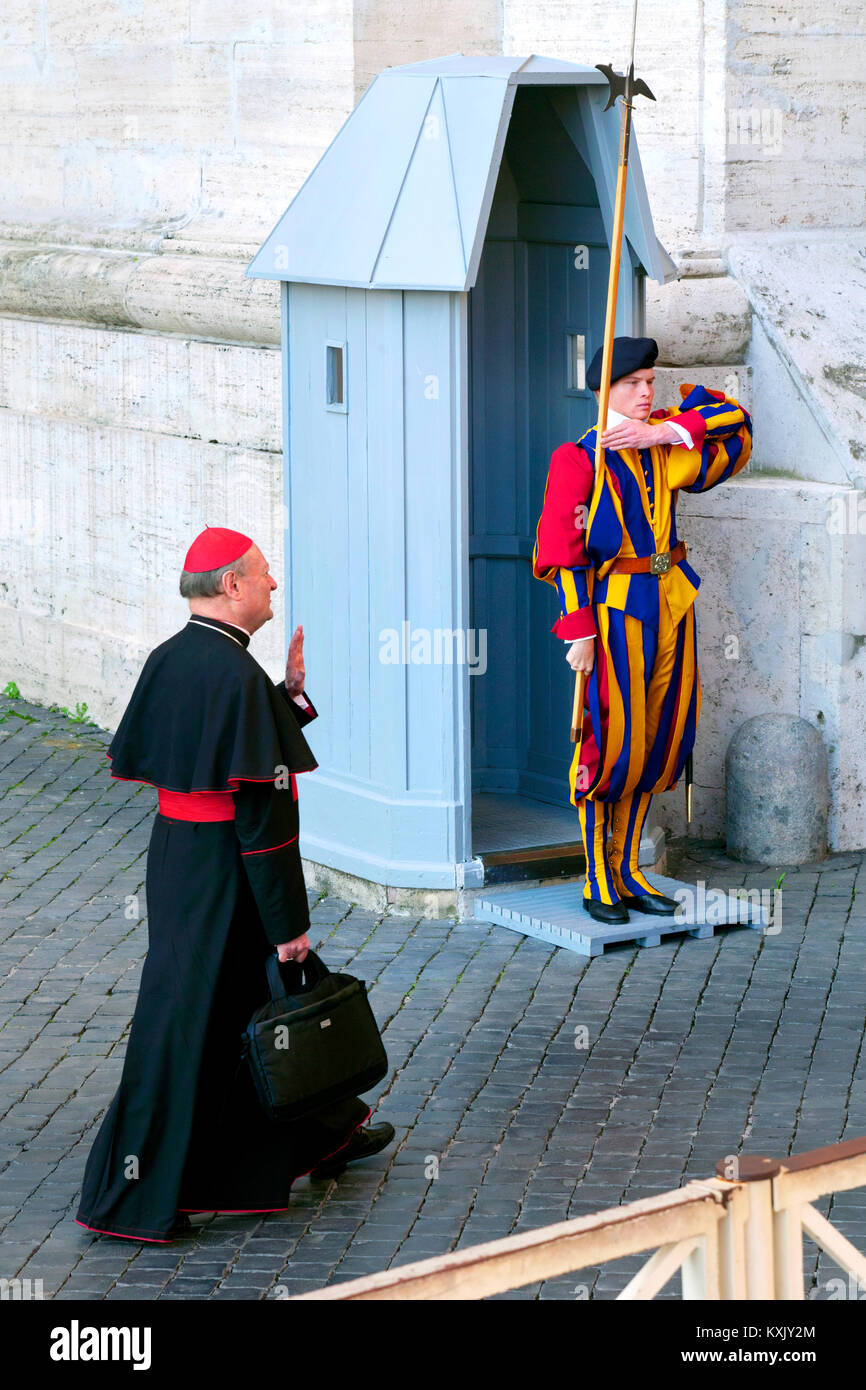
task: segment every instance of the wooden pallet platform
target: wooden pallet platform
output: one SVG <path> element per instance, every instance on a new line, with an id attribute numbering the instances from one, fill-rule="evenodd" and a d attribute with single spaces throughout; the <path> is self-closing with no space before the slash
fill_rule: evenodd
<path id="1" fill-rule="evenodd" d="M 497 924 L 586 956 L 600 955 L 608 944 L 632 941 L 643 947 L 658 946 L 662 937 L 680 933 L 699 938 L 712 936 L 717 927 L 743 925 L 762 931 L 770 924 L 770 912 L 763 899 L 759 902 L 738 898 L 735 890 L 717 890 L 647 872 L 647 880 L 664 895 L 675 899 L 683 905 L 672 917 L 659 917 L 631 911 L 629 923 L 621 926 L 607 926 L 593 920 L 582 907 L 583 881 L 498 891 L 481 890 L 475 900 L 474 915 L 476 919 Z"/>

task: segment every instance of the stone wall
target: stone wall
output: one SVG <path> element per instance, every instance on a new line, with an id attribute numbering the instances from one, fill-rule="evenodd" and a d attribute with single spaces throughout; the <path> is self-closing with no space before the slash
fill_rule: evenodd
<path id="1" fill-rule="evenodd" d="M 33 699 L 87 704 L 101 723 L 116 721 L 146 650 L 177 627 L 185 614 L 173 580 L 188 540 L 205 522 L 237 525 L 259 539 L 280 580 L 283 534 L 278 299 L 275 286 L 243 279 L 245 266 L 379 68 L 451 52 L 536 53 L 624 66 L 631 0 L 604 0 L 591 11 L 555 0 L 482 0 L 478 6 L 400 4 L 395 0 L 322 0 L 314 6 L 271 0 L 246 8 L 233 0 L 8 1 L 0 28 L 0 157 L 4 171 L 0 225 L 0 530 L 5 561 L 0 579 L 0 684 L 11 678 Z M 743 288 L 724 275 L 732 241 L 752 230 L 851 227 L 864 221 L 862 9 L 846 0 L 827 19 L 810 0 L 783 7 L 753 0 L 708 0 L 640 11 L 637 67 L 659 99 L 639 102 L 635 120 L 657 231 L 685 271 L 680 284 L 650 289 L 646 319 L 668 362 L 695 380 L 694 361 L 721 374 L 755 368 L 756 469 L 797 472 L 805 483 L 752 477 L 701 501 L 688 520 L 706 584 L 701 620 L 705 702 L 699 747 L 697 829 L 718 832 L 722 747 L 738 719 L 765 705 L 822 718 L 835 766 L 833 835 L 840 846 L 866 843 L 855 767 L 863 703 L 859 662 L 864 624 L 846 566 L 860 563 L 857 535 L 835 540 L 815 528 L 813 479 L 835 489 L 859 485 L 861 356 L 831 353 L 836 319 L 849 326 L 844 289 L 826 324 L 815 292 L 785 341 L 788 301 L 801 301 L 753 255 L 741 254 Z M 790 603 L 755 569 L 762 542 L 760 516 L 742 513 L 748 505 L 770 508 L 776 529 L 769 549 L 793 589 Z M 254 648 L 275 676 L 284 660 L 282 609 Z M 763 599 L 746 621 L 742 586 L 751 574 Z M 815 600 L 812 562 L 839 579 Z M 742 635 L 739 667 L 720 653 L 729 632 Z M 785 260 L 812 283 L 809 256 Z M 679 811 L 662 798 L 661 817 L 675 829 Z M 832 372 L 811 372 L 817 353 Z"/>
<path id="2" fill-rule="evenodd" d="M 729 0 L 728 23 L 726 230 L 730 232 L 804 228 L 862 228 L 866 219 L 866 60 L 866 10 L 860 0 L 841 0 L 830 7 L 815 0 Z"/>
<path id="3" fill-rule="evenodd" d="M 114 246 L 137 236 L 169 234 L 176 241 L 255 244 L 262 239 L 355 103 L 351 0 L 318 0 L 314 6 L 291 0 L 258 0 L 252 7 L 227 0 L 123 0 L 117 4 L 78 0 L 9 0 L 3 11 L 2 83 L 4 112 L 0 148 L 4 171 L 3 220 L 21 231 L 38 228 L 45 238 L 81 232 L 90 246 L 94 232 L 108 233 Z"/>
<path id="4" fill-rule="evenodd" d="M 188 541 L 205 524 L 228 524 L 257 538 L 280 585 L 283 572 L 283 526 L 279 351 L 66 323 L 0 318 L 0 460 L 4 503 L 0 515 L 4 560 L 0 589 L 0 682 L 14 679 L 24 695 L 46 702 L 83 703 L 102 726 L 114 727 L 149 649 L 183 625 L 188 608 L 177 592 L 177 580 Z M 277 600 L 274 621 L 255 638 L 255 652 L 276 678 L 285 662 L 284 620 Z"/>
<path id="5" fill-rule="evenodd" d="M 265 0 L 251 8 L 230 0 L 123 0 L 119 5 L 94 5 L 88 0 L 9 0 L 0 30 L 0 158 L 4 169 L 0 229 L 0 526 L 5 562 L 0 582 L 0 675 L 39 701 L 86 702 L 95 718 L 109 726 L 119 717 L 146 651 L 181 624 L 186 610 L 175 590 L 175 576 L 189 540 L 205 523 L 233 525 L 256 536 L 280 581 L 284 569 L 278 286 L 243 278 L 246 265 L 380 67 L 467 47 L 496 52 L 500 41 L 495 7 L 476 10 L 470 26 L 459 7 L 407 12 L 388 4 L 327 0 L 312 6 Z M 277 602 L 277 620 L 256 637 L 255 651 L 275 676 L 284 662 L 284 610 Z"/>
<path id="6" fill-rule="evenodd" d="M 848 850 L 866 845 L 866 812 L 862 742 L 866 673 L 866 619 L 866 523 L 861 533 L 856 520 L 861 493 L 828 484 L 761 476 L 748 472 L 704 495 L 680 494 L 677 529 L 690 543 L 690 560 L 703 580 L 697 600 L 698 639 L 703 705 L 694 757 L 695 781 L 693 835 L 722 836 L 725 812 L 724 757 L 731 736 L 746 719 L 767 712 L 801 715 L 822 732 L 829 757 L 831 802 L 830 846 Z M 683 786 L 656 799 L 653 818 L 676 834 L 685 831 Z M 809 797 L 809 785 L 800 785 L 799 794 Z"/>
<path id="7" fill-rule="evenodd" d="M 636 72 L 647 81 L 657 100 L 637 99 L 634 118 L 659 236 L 674 256 L 695 244 L 716 245 L 738 231 L 863 226 L 866 219 L 866 66 L 863 62 L 866 10 L 859 0 L 842 0 L 831 8 L 814 0 L 705 0 L 639 7 L 636 41 Z M 581 63 L 612 62 L 619 71 L 626 67 L 631 30 L 632 0 L 609 0 L 590 9 L 553 0 L 504 0 L 503 52 L 550 53 Z"/>

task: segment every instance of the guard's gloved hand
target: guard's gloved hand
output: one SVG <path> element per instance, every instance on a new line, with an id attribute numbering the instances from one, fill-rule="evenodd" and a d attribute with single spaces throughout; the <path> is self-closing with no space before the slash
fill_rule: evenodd
<path id="1" fill-rule="evenodd" d="M 588 675 L 592 671 L 594 663 L 594 638 L 590 637 L 575 640 L 569 647 L 566 653 L 566 659 L 571 668 L 576 672 L 583 671 Z"/>

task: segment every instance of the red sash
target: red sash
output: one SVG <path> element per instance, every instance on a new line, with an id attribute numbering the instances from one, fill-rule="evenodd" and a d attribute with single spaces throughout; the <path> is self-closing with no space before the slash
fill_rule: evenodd
<path id="1" fill-rule="evenodd" d="M 160 814 L 168 818 L 196 822 L 207 822 L 230 821 L 235 819 L 235 805 L 232 791 L 184 793 L 158 788 L 158 807 Z"/>

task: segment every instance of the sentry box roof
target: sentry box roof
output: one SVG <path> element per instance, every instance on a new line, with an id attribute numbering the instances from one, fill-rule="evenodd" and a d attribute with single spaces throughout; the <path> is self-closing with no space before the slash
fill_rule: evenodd
<path id="1" fill-rule="evenodd" d="M 465 291 L 474 286 L 517 88 L 524 86 L 559 88 L 550 98 L 561 122 L 593 175 L 607 236 L 610 243 L 618 161 L 620 120 L 619 103 L 605 113 L 608 81 L 596 68 L 543 57 L 470 57 L 454 55 L 387 69 L 377 76 L 318 162 L 246 271 L 251 277 L 367 288 Z M 677 277 L 677 268 L 655 235 L 636 142 L 632 134 L 624 225 L 625 236 L 647 273 L 660 284 Z"/>

